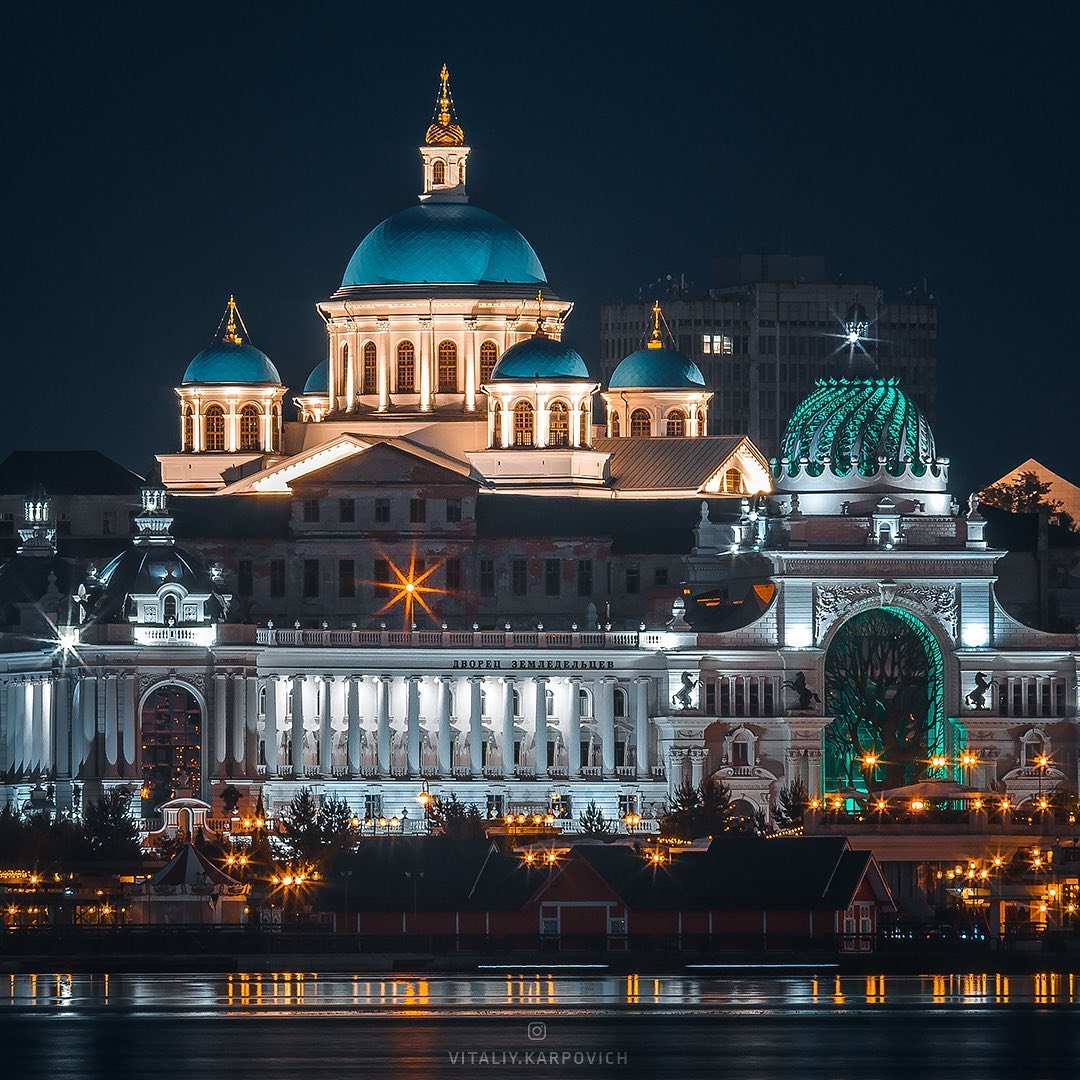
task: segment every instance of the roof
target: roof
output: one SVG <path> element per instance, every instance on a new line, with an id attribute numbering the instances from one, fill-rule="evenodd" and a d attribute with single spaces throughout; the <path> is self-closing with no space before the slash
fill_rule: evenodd
<path id="1" fill-rule="evenodd" d="M 612 487 L 622 490 L 666 490 L 697 491 L 747 442 L 744 435 L 689 438 L 646 437 L 595 438 L 593 444 L 594 450 L 611 453 L 610 474 Z"/>
<path id="2" fill-rule="evenodd" d="M 189 843 L 167 864 L 150 879 L 151 886 L 166 886 L 170 887 L 200 885 L 239 886 L 241 883 L 214 865 L 193 845 Z"/>
<path id="3" fill-rule="evenodd" d="M 328 390 L 328 373 L 329 363 L 328 359 L 324 359 L 312 369 L 304 385 L 303 394 L 326 394 Z"/>
<path id="4" fill-rule="evenodd" d="M 677 351 L 665 348 L 644 348 L 630 354 L 617 365 L 609 381 L 609 389 L 635 388 L 640 389 L 693 390 L 705 390 L 705 380 L 700 369 L 692 359 Z"/>
<path id="5" fill-rule="evenodd" d="M 488 381 L 492 383 L 503 381 L 568 379 L 592 381 L 585 361 L 576 350 L 561 341 L 539 334 L 513 345 L 498 361 Z"/>
<path id="6" fill-rule="evenodd" d="M 182 384 L 209 384 L 228 385 L 232 384 L 279 385 L 281 381 L 278 371 L 267 355 L 250 344 L 221 341 L 202 351 L 191 360 L 183 376 Z"/>
<path id="7" fill-rule="evenodd" d="M 76 451 L 13 451 L 0 465 L 0 494 L 29 494 L 40 484 L 48 495 L 139 495 L 144 482 L 142 477 L 95 450 Z"/>

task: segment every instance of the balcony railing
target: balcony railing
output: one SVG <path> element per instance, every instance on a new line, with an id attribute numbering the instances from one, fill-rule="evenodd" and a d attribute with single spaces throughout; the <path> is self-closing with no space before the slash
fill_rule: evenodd
<path id="1" fill-rule="evenodd" d="M 255 636 L 259 645 L 283 646 L 377 648 L 382 647 L 404 648 L 500 649 L 509 648 L 557 648 L 562 649 L 595 648 L 638 648 L 640 637 L 639 631 L 496 631 L 426 630 L 404 631 L 379 630 L 303 629 L 259 627 Z"/>

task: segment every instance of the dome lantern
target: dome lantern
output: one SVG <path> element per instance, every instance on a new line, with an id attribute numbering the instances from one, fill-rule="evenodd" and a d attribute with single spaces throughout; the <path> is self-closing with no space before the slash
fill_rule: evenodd
<path id="1" fill-rule="evenodd" d="M 436 101 L 433 119 L 426 132 L 424 143 L 419 150 L 423 166 L 423 191 L 419 197 L 422 203 L 430 201 L 456 203 L 469 202 L 465 189 L 466 164 L 470 149 L 465 143 L 464 132 L 457 120 L 449 84 L 449 71 L 444 63 L 440 73 L 440 89 Z"/>

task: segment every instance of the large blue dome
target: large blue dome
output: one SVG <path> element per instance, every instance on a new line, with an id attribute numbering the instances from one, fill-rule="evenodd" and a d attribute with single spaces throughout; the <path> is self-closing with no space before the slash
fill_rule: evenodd
<path id="1" fill-rule="evenodd" d="M 517 230 L 493 214 L 468 204 L 427 202 L 399 212 L 375 227 L 358 246 L 345 271 L 341 287 L 410 284 L 516 284 L 538 286 L 546 284 L 546 274 L 533 248 Z"/>
<path id="2" fill-rule="evenodd" d="M 281 384 L 280 375 L 271 360 L 260 350 L 248 344 L 238 344 L 222 341 L 201 352 L 189 363 L 182 380 L 184 385 L 197 384 Z"/>
<path id="3" fill-rule="evenodd" d="M 304 385 L 303 394 L 326 394 L 328 390 L 328 373 L 329 361 L 324 359 L 311 371 Z"/>
<path id="4" fill-rule="evenodd" d="M 587 365 L 578 352 L 564 343 L 538 334 L 513 346 L 504 353 L 497 363 L 491 375 L 490 382 L 527 380 L 571 379 L 592 380 Z"/>
<path id="5" fill-rule="evenodd" d="M 646 348 L 630 354 L 619 363 L 612 374 L 609 384 L 610 389 L 700 390 L 705 388 L 705 381 L 701 370 L 690 358 L 679 352 L 665 348 L 652 349 Z"/>

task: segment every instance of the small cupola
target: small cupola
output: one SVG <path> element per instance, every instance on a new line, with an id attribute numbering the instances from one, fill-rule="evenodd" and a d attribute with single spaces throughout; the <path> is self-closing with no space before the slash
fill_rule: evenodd
<path id="1" fill-rule="evenodd" d="M 468 202 L 465 188 L 467 159 L 471 149 L 465 145 L 464 132 L 457 119 L 449 83 L 449 71 L 444 63 L 440 73 L 440 85 L 432 121 L 427 130 L 420 154 L 423 166 L 423 191 L 420 197 L 421 202 Z"/>

